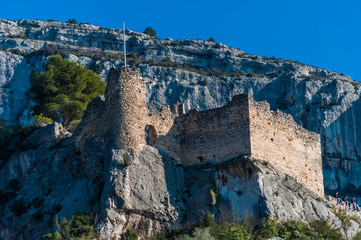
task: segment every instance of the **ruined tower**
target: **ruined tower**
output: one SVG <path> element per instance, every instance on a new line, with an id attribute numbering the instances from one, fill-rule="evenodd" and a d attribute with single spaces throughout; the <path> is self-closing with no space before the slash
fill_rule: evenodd
<path id="1" fill-rule="evenodd" d="M 128 151 L 132 148 L 136 148 L 142 144 L 146 144 L 145 139 L 146 140 L 144 126 L 146 125 L 147 113 L 145 89 L 142 77 L 138 69 L 134 69 L 123 68 L 119 69 L 112 69 L 109 74 L 107 87 L 105 95 L 105 99 L 107 108 L 107 118 L 106 120 L 109 127 L 108 134 L 110 143 L 114 149 L 124 149 Z"/>

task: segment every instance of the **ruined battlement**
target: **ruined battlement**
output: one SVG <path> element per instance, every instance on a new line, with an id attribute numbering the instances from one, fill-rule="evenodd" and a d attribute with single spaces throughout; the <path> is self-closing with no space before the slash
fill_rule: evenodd
<path id="1" fill-rule="evenodd" d="M 146 144 L 154 146 L 180 163 L 185 165 L 207 163 L 213 163 L 227 161 L 245 155 L 251 156 L 252 158 L 271 163 L 283 172 L 293 177 L 299 182 L 319 194 L 323 196 L 323 181 L 320 136 L 303 128 L 294 121 L 292 116 L 278 111 L 271 111 L 268 102 L 255 102 L 249 94 L 241 94 L 233 97 L 231 101 L 223 107 L 203 111 L 191 110 L 184 114 L 184 107 L 180 104 L 172 105 L 172 112 L 169 107 L 163 107 L 161 111 L 149 110 L 146 106 L 145 86 L 141 74 L 136 70 L 124 69 L 118 70 L 114 69 L 110 72 L 105 97 L 106 106 L 107 138 L 111 141 L 114 148 L 130 150 Z"/>
<path id="2" fill-rule="evenodd" d="M 297 124 L 291 115 L 278 111 L 271 111 L 268 102 L 256 102 L 251 98 L 249 104 L 250 129 L 251 149 L 251 156 L 254 158 L 268 161 L 281 171 L 288 174 L 293 177 L 299 182 L 308 188 L 320 195 L 324 195 L 321 149 L 321 143 L 319 134 L 311 132 Z"/>

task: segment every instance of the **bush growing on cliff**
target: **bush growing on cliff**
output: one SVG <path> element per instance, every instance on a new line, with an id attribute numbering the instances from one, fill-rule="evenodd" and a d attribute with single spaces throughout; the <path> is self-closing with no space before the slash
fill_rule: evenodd
<path id="1" fill-rule="evenodd" d="M 98 236 L 94 229 L 94 222 L 90 215 L 86 213 L 76 213 L 69 222 L 63 217 L 60 223 L 56 215 L 55 222 L 56 220 L 57 231 L 45 235 L 42 237 L 48 240 L 75 239 L 92 239 Z"/>
<path id="2" fill-rule="evenodd" d="M 80 120 L 87 105 L 93 98 L 104 93 L 106 84 L 100 79 L 98 75 L 84 67 L 80 66 L 78 63 L 72 62 L 68 59 L 63 59 L 63 57 L 59 55 L 51 55 L 44 67 L 45 72 L 40 73 L 37 71 L 32 73 L 31 78 L 31 88 L 30 90 L 34 97 L 36 104 L 34 108 L 34 115 L 38 115 L 58 121 L 62 122 L 65 128 L 74 127 L 79 120 Z"/>
<path id="3" fill-rule="evenodd" d="M 342 240 L 344 239 L 341 234 L 335 229 L 331 228 L 327 221 L 316 221 L 310 224 L 294 221 L 289 221 L 278 223 L 275 220 L 271 219 L 262 224 L 258 225 L 247 220 L 238 222 L 226 222 L 216 223 L 210 214 L 205 215 L 206 222 L 210 222 L 212 224 L 206 224 L 204 220 L 202 226 L 198 225 L 189 226 L 183 229 L 174 230 L 165 235 L 157 238 L 158 239 L 172 239 L 176 240 L 195 239 L 205 239 L 201 237 L 207 236 L 206 239 L 229 240 L 239 240 L 243 239 L 258 240 L 262 240 L 273 237 L 280 237 L 286 240 L 312 240 L 317 239 L 338 240 Z"/>
<path id="4" fill-rule="evenodd" d="M 75 19 L 70 19 L 65 22 L 67 23 L 74 24 L 78 24 L 77 20 Z"/>
<path id="5" fill-rule="evenodd" d="M 50 118 L 46 117 L 44 117 L 42 113 L 40 115 L 36 115 L 34 116 L 34 120 L 32 124 L 35 126 L 40 127 L 46 126 L 48 124 L 54 123 L 52 122 L 54 121 Z"/>
<path id="6" fill-rule="evenodd" d="M 122 240 L 136 240 L 138 239 L 138 235 L 137 232 L 131 229 L 127 229 L 127 231 L 126 232 L 122 234 L 121 239 Z"/>
<path id="7" fill-rule="evenodd" d="M 151 27 L 147 27 L 144 31 L 144 33 L 152 37 L 156 37 L 156 31 Z"/>

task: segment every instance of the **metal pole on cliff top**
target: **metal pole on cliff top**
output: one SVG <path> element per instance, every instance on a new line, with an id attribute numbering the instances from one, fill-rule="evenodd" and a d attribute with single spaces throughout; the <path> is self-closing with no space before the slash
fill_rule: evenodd
<path id="1" fill-rule="evenodd" d="M 124 51 L 124 67 L 126 68 L 127 65 L 126 60 L 126 49 L 125 34 L 125 22 L 123 22 L 123 37 Z"/>

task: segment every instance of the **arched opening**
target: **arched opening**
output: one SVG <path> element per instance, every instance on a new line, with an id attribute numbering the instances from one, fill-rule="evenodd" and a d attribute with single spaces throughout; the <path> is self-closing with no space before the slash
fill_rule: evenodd
<path id="1" fill-rule="evenodd" d="M 151 125 L 147 125 L 145 128 L 146 138 L 146 144 L 152 146 L 156 146 L 158 138 L 155 127 Z"/>

